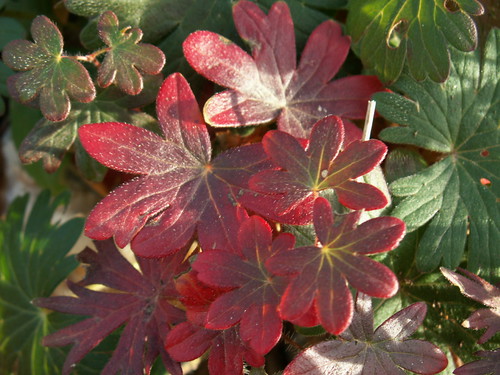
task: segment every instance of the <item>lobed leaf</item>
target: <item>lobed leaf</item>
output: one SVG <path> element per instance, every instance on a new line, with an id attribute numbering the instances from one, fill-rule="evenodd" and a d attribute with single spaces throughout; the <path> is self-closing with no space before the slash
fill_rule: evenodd
<path id="1" fill-rule="evenodd" d="M 375 0 L 367 4 L 364 0 L 355 0 L 350 2 L 346 27 L 354 42 L 353 48 L 367 67 L 373 67 L 384 82 L 396 82 L 402 71 L 406 61 L 413 79 L 421 81 L 427 77 L 437 82 L 445 82 L 450 72 L 450 52 L 448 44 L 464 52 L 475 50 L 478 42 L 476 25 L 471 17 L 483 14 L 484 9 L 478 0 L 462 0 L 450 1 L 426 0 L 415 3 L 410 1 L 386 0 Z"/>
<path id="2" fill-rule="evenodd" d="M 308 137 L 313 124 L 327 115 L 332 114 L 347 118 L 363 118 L 366 110 L 366 104 L 371 95 L 382 88 L 377 78 L 368 76 L 352 76 L 330 82 L 341 66 L 349 49 L 349 38 L 341 35 L 341 26 L 330 20 L 319 25 L 310 36 L 303 52 L 300 63 L 296 67 L 295 39 L 293 25 L 288 6 L 283 2 L 278 2 L 273 5 L 266 16 L 257 5 L 249 1 L 240 1 L 233 7 L 233 16 L 239 35 L 251 45 L 252 56 L 220 35 L 207 31 L 200 31 L 190 34 L 183 44 L 184 53 L 190 65 L 203 76 L 228 89 L 210 98 L 204 106 L 204 116 L 209 124 L 216 126 L 241 126 L 262 124 L 277 120 L 279 129 L 301 138 Z"/>
<path id="3" fill-rule="evenodd" d="M 482 60 L 478 52 L 470 53 L 452 52 L 452 70 L 448 80 L 441 84 L 428 81 L 417 83 L 404 74 L 392 89 L 405 94 L 385 93 L 375 95 L 379 112 L 389 120 L 402 125 L 382 130 L 380 136 L 383 140 L 394 143 L 410 144 L 443 154 L 438 162 L 410 176 L 394 181 L 390 187 L 394 195 L 404 197 L 391 214 L 404 219 L 410 232 L 429 222 L 422 238 L 417 256 L 417 264 L 422 271 L 430 271 L 441 265 L 450 268 L 458 267 L 467 246 L 467 268 L 473 272 L 481 270 L 493 281 L 500 277 L 500 259 L 497 255 L 497 244 L 500 239 L 500 217 L 497 203 L 500 183 L 497 172 L 500 161 L 498 118 L 498 103 L 499 98 L 498 81 L 491 78 L 498 76 L 500 41 L 499 30 L 492 30 L 486 43 Z M 398 112 L 401 102 L 406 110 Z"/>
<path id="4" fill-rule="evenodd" d="M 92 350 L 106 337 L 121 326 L 125 325 L 116 348 L 103 370 L 103 374 L 114 374 L 119 371 L 124 374 L 135 374 L 149 371 L 159 354 L 165 366 L 171 374 L 183 374 L 180 365 L 172 360 L 163 347 L 164 337 L 168 334 L 171 325 L 184 321 L 184 312 L 170 303 L 179 296 L 173 284 L 173 278 L 186 269 L 181 252 L 161 259 L 150 260 L 137 258 L 139 270 L 135 269 L 119 252 L 111 240 L 103 242 L 96 242 L 97 252 L 87 248 L 79 254 L 78 258 L 83 263 L 88 264 L 87 274 L 84 280 L 77 284 L 69 282 L 68 286 L 77 297 L 60 296 L 45 298 L 37 298 L 34 302 L 37 306 L 71 314 L 88 315 L 89 318 L 44 337 L 43 342 L 44 346 L 62 346 L 73 344 L 64 364 L 62 374 L 69 374 L 73 366 Z M 94 284 L 100 284 L 120 292 L 96 291 L 85 287 Z"/>
<path id="5" fill-rule="evenodd" d="M 12 69 L 20 72 L 10 77 L 8 84 L 10 95 L 25 104 L 39 98 L 40 109 L 47 120 L 57 122 L 67 118 L 71 109 L 70 99 L 85 103 L 91 102 L 96 96 L 95 88 L 87 70 L 75 59 L 63 55 L 63 41 L 62 36 L 56 25 L 45 16 L 38 16 L 32 21 L 31 32 L 34 43 L 24 40 L 15 40 L 6 45 L 2 54 L 3 62 Z"/>

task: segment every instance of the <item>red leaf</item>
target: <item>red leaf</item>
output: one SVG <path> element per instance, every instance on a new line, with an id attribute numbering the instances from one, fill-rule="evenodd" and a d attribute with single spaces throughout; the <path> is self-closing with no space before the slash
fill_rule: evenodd
<path id="1" fill-rule="evenodd" d="M 369 210 L 380 209 L 387 205 L 387 197 L 378 189 L 371 185 L 354 181 L 357 178 L 369 172 L 379 165 L 386 153 L 387 149 L 383 143 L 377 140 L 361 141 L 352 141 L 343 151 L 344 129 L 341 119 L 335 116 L 329 116 L 317 122 L 313 127 L 307 148 L 304 150 L 298 140 L 287 133 L 278 130 L 267 132 L 262 141 L 265 151 L 278 169 L 269 169 L 258 173 L 250 179 L 250 186 L 256 191 L 273 196 L 275 211 L 270 214 L 271 218 L 280 217 L 286 214 L 293 214 L 293 210 L 303 210 L 302 204 L 308 205 L 317 197 L 319 192 L 326 189 L 334 189 L 341 203 L 350 209 L 364 209 Z M 248 207 L 263 215 L 269 212 L 269 199 L 252 201 L 244 196 L 241 201 Z"/>
<path id="2" fill-rule="evenodd" d="M 500 348 L 494 350 L 488 351 L 479 351 L 473 354 L 482 357 L 480 360 L 474 361 L 461 366 L 455 369 L 454 374 L 459 375 L 487 375 L 491 374 L 495 375 L 500 373 Z"/>
<path id="3" fill-rule="evenodd" d="M 282 293 L 285 287 L 285 279 L 268 273 L 264 265 L 267 259 L 276 254 L 285 253 L 294 245 L 294 237 L 288 234 L 282 234 L 273 241 L 271 228 L 264 220 L 254 215 L 243 223 L 238 235 L 239 253 L 234 253 L 223 250 L 212 250 L 204 251 L 198 256 L 193 264 L 193 269 L 197 271 L 200 280 L 215 287 L 234 288 L 218 297 L 210 306 L 205 327 L 212 329 L 226 329 L 240 323 L 239 333 L 242 339 L 257 353 L 263 355 L 267 353 L 274 347 L 281 337 L 282 321 L 278 312 L 278 307 Z"/>
<path id="4" fill-rule="evenodd" d="M 80 140 L 85 148 L 95 159 L 113 169 L 143 175 L 117 188 L 99 203 L 88 216 L 85 229 L 87 236 L 96 239 L 104 239 L 114 236 L 117 244 L 122 247 L 131 241 L 134 252 L 141 256 L 154 257 L 166 255 L 184 246 L 198 229 L 199 241 L 203 248 L 229 247 L 236 242 L 236 235 L 240 222 L 247 217 L 246 212 L 236 202 L 241 189 L 245 189 L 250 176 L 267 164 L 261 145 L 250 145 L 227 151 L 211 161 L 211 143 L 194 96 L 186 80 L 179 74 L 173 74 L 166 79 L 160 90 L 157 101 L 157 112 L 164 139 L 146 130 L 126 124 L 114 123 L 88 124 L 79 128 Z"/>
<path id="5" fill-rule="evenodd" d="M 330 333 L 338 334 L 344 331 L 350 324 L 352 315 L 352 297 L 347 285 L 347 280 L 354 287 L 366 294 L 381 298 L 391 297 L 397 292 L 398 284 L 396 276 L 385 266 L 367 258 L 364 254 L 383 252 L 394 249 L 403 237 L 405 228 L 404 223 L 397 218 L 381 217 L 369 220 L 358 226 L 359 212 L 353 212 L 346 215 L 333 217 L 330 205 L 325 198 L 317 198 L 314 205 L 314 225 L 319 242 L 318 246 L 303 247 L 275 255 L 267 261 L 266 266 L 276 275 L 291 275 L 292 279 L 283 295 L 280 305 L 281 317 L 288 320 L 294 320 L 304 315 L 314 302 L 320 322 Z"/>
<path id="6" fill-rule="evenodd" d="M 418 327 L 422 322 L 426 313 L 425 303 L 416 303 L 407 307 L 395 314 L 379 326 L 374 333 L 373 328 L 373 314 L 370 297 L 358 292 L 356 300 L 356 307 L 351 325 L 341 336 L 342 340 L 324 341 L 307 349 L 296 357 L 285 369 L 284 375 L 320 375 L 348 373 L 352 375 L 375 374 L 400 375 L 404 369 L 421 374 L 435 374 L 447 367 L 447 358 L 441 350 L 429 342 L 425 341 L 407 339 Z"/>
<path id="7" fill-rule="evenodd" d="M 341 26 L 330 20 L 319 25 L 312 33 L 301 55 L 300 65 L 296 68 L 296 58 L 294 28 L 288 7 L 284 2 L 276 2 L 266 16 L 257 5 L 249 1 L 240 1 L 233 8 L 234 22 L 241 37 L 251 45 L 252 57 L 239 47 L 217 34 L 207 31 L 198 31 L 189 35 L 183 45 L 184 53 L 191 66 L 200 74 L 222 86 L 230 88 L 209 99 L 204 108 L 204 114 L 207 122 L 214 126 L 256 125 L 278 120 L 278 128 L 297 137 L 306 138 L 315 122 L 329 114 L 350 118 L 363 118 L 371 95 L 383 88 L 376 76 L 352 76 L 330 82 L 346 58 L 350 45 L 349 37 L 341 35 Z"/>
<path id="8" fill-rule="evenodd" d="M 96 242 L 97 253 L 88 248 L 79 254 L 80 261 L 89 265 L 85 279 L 79 284 L 69 283 L 69 287 L 78 297 L 66 297 L 62 296 L 36 299 L 34 303 L 38 306 L 72 314 L 87 315 L 91 317 L 44 337 L 43 344 L 49 346 L 60 346 L 74 344 L 67 357 L 63 369 L 63 374 L 70 374 L 73 365 L 79 361 L 108 335 L 119 327 L 126 324 L 118 344 L 102 374 L 134 374 L 143 373 L 144 369 L 148 373 L 159 354 L 167 369 L 173 374 L 182 374 L 180 366 L 172 360 L 163 347 L 163 341 L 170 329 L 170 325 L 179 323 L 184 320 L 184 312 L 168 302 L 179 297 L 172 280 L 175 276 L 186 269 L 187 264 L 183 264 L 183 254 L 179 252 L 166 258 L 151 260 L 138 258 L 140 272 L 121 256 L 112 241 L 103 242 Z M 99 284 L 118 290 L 119 293 L 102 292 L 84 288 L 92 284 Z"/>
<path id="9" fill-rule="evenodd" d="M 478 276 L 466 270 L 459 268 L 460 272 L 469 277 L 468 278 L 443 267 L 439 268 L 443 274 L 450 282 L 459 287 L 461 292 L 466 296 L 491 308 L 492 309 L 480 309 L 474 312 L 463 324 L 466 328 L 479 329 L 487 328 L 485 332 L 477 342 L 482 344 L 489 340 L 494 335 L 500 331 L 500 289 L 494 286 Z"/>

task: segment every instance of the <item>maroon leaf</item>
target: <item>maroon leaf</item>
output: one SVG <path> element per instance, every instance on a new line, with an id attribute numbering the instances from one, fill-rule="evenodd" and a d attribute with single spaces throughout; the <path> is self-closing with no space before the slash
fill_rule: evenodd
<path id="1" fill-rule="evenodd" d="M 285 369 L 284 375 L 308 375 L 347 374 L 353 375 L 374 374 L 399 375 L 404 374 L 403 369 L 420 374 L 436 374 L 446 368 L 448 362 L 444 353 L 432 343 L 425 341 L 408 339 L 422 323 L 426 313 L 426 304 L 419 302 L 411 305 L 393 315 L 373 331 L 373 315 L 371 298 L 359 292 L 356 299 L 356 306 L 351 325 L 341 336 L 342 340 L 325 341 L 311 347 L 298 355 Z"/>
<path id="2" fill-rule="evenodd" d="M 466 296 L 491 308 L 492 309 L 480 309 L 476 311 L 467 319 L 462 323 L 466 328 L 479 329 L 487 328 L 485 332 L 477 342 L 482 345 L 498 332 L 500 332 L 500 289 L 492 285 L 480 277 L 464 269 L 459 268 L 460 272 L 468 277 L 468 278 L 461 275 L 448 269 L 441 267 L 440 269 L 443 274 L 450 282 L 459 287 L 461 292 Z"/>
<path id="3" fill-rule="evenodd" d="M 177 282 L 177 288 L 182 294 L 181 300 L 186 308 L 189 321 L 181 323 L 168 333 L 165 346 L 169 354 L 177 361 L 189 361 L 197 358 L 210 349 L 209 361 L 209 369 L 211 374 L 239 375 L 243 373 L 243 360 L 255 367 L 264 366 L 264 357 L 254 352 L 246 343 L 242 341 L 238 333 L 238 325 L 224 330 L 215 330 L 207 329 L 202 325 L 206 317 L 210 305 L 225 289 L 212 288 L 202 283 L 198 280 L 196 272 L 191 272 L 180 277 Z"/>
<path id="4" fill-rule="evenodd" d="M 327 115 L 332 114 L 347 118 L 364 118 L 367 102 L 372 94 L 383 89 L 376 76 L 349 76 L 330 83 L 346 58 L 350 45 L 349 37 L 341 35 L 341 26 L 330 20 L 319 25 L 312 33 L 302 53 L 300 64 L 296 66 L 295 40 L 293 24 L 288 7 L 285 2 L 276 2 L 266 16 L 257 5 L 249 1 L 240 1 L 233 8 L 234 22 L 241 37 L 251 45 L 252 56 L 220 35 L 207 31 L 198 31 L 188 36 L 183 45 L 184 53 L 191 66 L 200 74 L 222 86 L 230 88 L 209 99 L 204 108 L 205 121 L 214 126 L 256 125 L 278 120 L 278 128 L 297 137 L 307 138 L 314 123 Z"/>
<path id="5" fill-rule="evenodd" d="M 173 277 L 185 270 L 187 265 L 182 263 L 183 259 L 182 252 L 160 259 L 151 260 L 142 258 L 137 258 L 140 267 L 139 271 L 121 256 L 112 241 L 96 242 L 97 253 L 88 248 L 79 254 L 79 260 L 89 265 L 85 279 L 80 284 L 68 283 L 69 287 L 77 297 L 69 297 L 61 296 L 35 299 L 34 303 L 38 306 L 70 314 L 89 315 L 89 318 L 47 336 L 42 340 L 45 346 L 60 346 L 74 344 L 67 357 L 63 369 L 63 374 L 70 374 L 73 365 L 79 361 L 108 335 L 119 327 L 126 324 L 118 344 L 110 359 L 103 370 L 103 374 L 114 374 L 119 371 L 123 374 L 137 374 L 150 371 L 155 359 L 160 355 L 167 369 L 173 374 L 182 374 L 180 366 L 172 360 L 163 347 L 163 341 L 172 325 L 183 322 L 185 314 L 169 302 L 179 297 L 173 282 Z M 96 291 L 84 287 L 92 284 L 100 284 L 118 291 L 119 293 Z"/>
<path id="6" fill-rule="evenodd" d="M 396 276 L 385 266 L 364 255 L 388 251 L 395 248 L 404 235 L 405 225 L 401 220 L 391 217 L 379 217 L 357 225 L 360 215 L 359 211 L 333 217 L 330 205 L 325 198 L 317 198 L 314 205 L 314 225 L 319 242 L 318 246 L 303 247 L 275 255 L 267 261 L 266 266 L 275 274 L 293 276 L 282 298 L 280 305 L 282 319 L 293 320 L 303 316 L 314 302 L 320 323 L 331 333 L 338 334 L 344 331 L 350 324 L 353 310 L 351 293 L 348 288 L 347 282 L 360 291 L 369 295 L 380 298 L 389 298 L 397 292 L 398 284 Z"/>
<path id="7" fill-rule="evenodd" d="M 158 94 L 157 111 L 164 138 L 146 130 L 122 123 L 86 124 L 79 129 L 81 143 L 90 155 L 106 166 L 122 171 L 143 175 L 117 188 L 97 205 L 88 217 L 85 230 L 88 236 L 95 239 L 104 239 L 113 236 L 121 248 L 133 239 L 132 249 L 141 256 L 162 256 L 184 246 L 198 228 L 198 237 L 202 248 L 230 247 L 237 242 L 236 237 L 240 222 L 247 217 L 245 210 L 236 203 L 241 189 L 245 189 L 250 175 L 261 169 L 260 165 L 267 165 L 265 154 L 260 144 L 244 146 L 224 153 L 211 161 L 211 143 L 194 96 L 186 80 L 179 74 L 173 74 L 166 79 Z"/>
<path id="8" fill-rule="evenodd" d="M 216 287 L 235 288 L 218 297 L 210 306 L 205 327 L 212 329 L 226 329 L 240 322 L 239 332 L 241 337 L 255 352 L 264 355 L 274 347 L 281 337 L 282 323 L 278 310 L 281 296 L 286 286 L 285 279 L 271 274 L 266 269 L 264 265 L 268 258 L 292 248 L 294 243 L 294 237 L 289 234 L 281 234 L 273 242 L 271 228 L 264 220 L 254 215 L 243 223 L 238 235 L 239 253 L 222 250 L 210 250 L 201 252 L 193 264 L 193 269 L 197 270 L 200 281 Z"/>
<path id="9" fill-rule="evenodd" d="M 373 170 L 385 156 L 387 149 L 383 143 L 377 140 L 361 141 L 353 141 L 343 150 L 344 134 L 344 128 L 341 119 L 335 116 L 329 116 L 317 122 L 313 128 L 305 151 L 297 139 L 287 133 L 277 130 L 268 132 L 263 139 L 262 143 L 267 154 L 279 169 L 271 169 L 260 172 L 250 179 L 250 186 L 257 191 L 275 196 L 275 201 L 272 206 L 276 208 L 276 216 L 280 216 L 310 203 L 317 197 L 319 192 L 326 189 L 334 189 L 340 202 L 348 208 L 372 210 L 382 208 L 387 205 L 387 199 L 383 193 L 374 186 L 356 181 L 357 178 Z M 269 210 L 269 203 L 265 200 L 246 204 L 255 211 L 264 214 Z"/>
<path id="10" fill-rule="evenodd" d="M 500 373 L 500 348 L 494 350 L 488 351 L 479 351 L 473 354 L 482 357 L 480 360 L 471 362 L 461 366 L 454 370 L 453 374 L 460 375 L 495 375 Z"/>

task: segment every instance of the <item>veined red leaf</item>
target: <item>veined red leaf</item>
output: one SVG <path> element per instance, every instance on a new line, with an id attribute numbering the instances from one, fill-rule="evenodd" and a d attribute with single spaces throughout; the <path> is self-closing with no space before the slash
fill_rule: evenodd
<path id="1" fill-rule="evenodd" d="M 352 375 L 384 374 L 391 375 L 399 375 L 404 374 L 403 369 L 420 374 L 430 375 L 438 373 L 445 369 L 448 362 L 446 356 L 438 347 L 427 341 L 408 339 L 422 323 L 426 313 L 426 304 L 419 302 L 411 305 L 393 315 L 373 331 L 373 314 L 371 300 L 366 294 L 358 293 L 356 300 L 356 306 L 351 325 L 341 336 L 342 340 L 324 341 L 307 349 L 296 357 L 285 369 L 284 375 L 323 375 L 348 373 Z"/>
<path id="2" fill-rule="evenodd" d="M 314 226 L 319 242 L 318 246 L 302 247 L 275 255 L 266 262 L 266 267 L 272 272 L 278 275 L 291 275 L 292 278 L 282 298 L 279 308 L 282 319 L 293 320 L 299 318 L 307 312 L 313 303 L 316 307 L 321 325 L 332 334 L 340 334 L 350 325 L 353 309 L 352 297 L 347 285 L 348 282 L 359 291 L 378 298 L 387 298 L 393 296 L 398 290 L 398 280 L 389 268 L 364 255 L 388 251 L 395 248 L 404 235 L 405 225 L 400 219 L 389 217 L 381 217 L 369 220 L 357 226 L 360 215 L 359 211 L 333 217 L 332 210 L 327 200 L 323 198 L 317 198 L 314 205 Z"/>
<path id="3" fill-rule="evenodd" d="M 211 146 L 209 137 L 194 96 L 186 80 L 179 74 L 173 74 L 166 79 L 158 94 L 157 107 L 158 118 L 164 137 L 160 137 L 146 130 L 122 123 L 86 124 L 79 129 L 80 140 L 90 155 L 110 168 L 142 175 L 117 188 L 99 203 L 89 215 L 86 225 L 86 234 L 93 239 L 104 239 L 114 236 L 118 246 L 123 247 L 133 239 L 132 248 L 136 254 L 143 256 L 162 256 L 183 247 L 198 229 L 198 238 L 203 248 L 228 247 L 235 243 L 239 224 L 247 215 L 245 210 L 236 203 L 252 174 L 268 164 L 261 145 L 250 145 L 230 150 L 211 160 Z"/>
<path id="4" fill-rule="evenodd" d="M 205 326 L 211 329 L 226 329 L 240 323 L 239 332 L 242 339 L 256 352 L 263 355 L 267 353 L 274 347 L 281 337 L 282 325 L 282 320 L 279 315 L 278 308 L 282 294 L 286 286 L 286 279 L 270 274 L 266 269 L 264 264 L 271 256 L 287 252 L 294 244 L 294 237 L 289 234 L 281 234 L 273 241 L 271 228 L 263 219 L 254 215 L 243 223 L 238 235 L 239 253 L 217 249 L 205 251 L 198 255 L 193 265 L 193 269 L 197 270 L 199 279 L 205 283 L 217 287 L 234 288 L 220 296 L 210 305 Z"/>
<path id="5" fill-rule="evenodd" d="M 33 302 L 38 306 L 70 314 L 89 315 L 89 318 L 47 336 L 42 340 L 45 346 L 60 346 L 74 344 L 67 357 L 63 369 L 63 374 L 69 374 L 74 364 L 78 362 L 107 336 L 121 326 L 125 324 L 120 340 L 113 354 L 103 370 L 102 374 L 136 374 L 143 373 L 144 369 L 149 372 L 158 354 L 171 374 L 183 374 L 179 364 L 172 360 L 163 347 L 163 341 L 173 324 L 177 324 L 185 320 L 184 312 L 169 302 L 178 298 L 178 293 L 174 288 L 173 278 L 187 268 L 187 264 L 183 263 L 183 254 L 179 252 L 171 256 L 153 260 L 137 258 L 141 270 L 135 269 L 118 251 L 112 240 L 96 243 L 97 253 L 87 247 L 78 257 L 81 262 L 88 264 L 87 274 L 84 280 L 78 284 L 69 283 L 69 287 L 76 297 L 59 296 L 46 298 L 38 298 Z M 96 291 L 84 287 L 92 284 L 100 284 L 119 291 L 119 293 Z"/>
<path id="6" fill-rule="evenodd" d="M 363 118 L 371 95 L 383 88 L 376 76 L 351 76 L 330 82 L 346 58 L 350 45 L 350 37 L 342 36 L 340 25 L 330 20 L 319 25 L 312 33 L 301 55 L 300 64 L 296 66 L 295 38 L 292 21 L 288 7 L 285 2 L 276 2 L 266 16 L 256 4 L 249 1 L 240 1 L 233 8 L 234 22 L 241 37 L 251 45 L 252 56 L 220 35 L 207 31 L 198 31 L 190 35 L 183 44 L 184 53 L 189 63 L 198 73 L 228 89 L 210 98 L 204 107 L 204 115 L 208 123 L 214 126 L 241 126 L 262 124 L 277 120 L 279 129 L 301 138 L 307 138 L 314 123 L 327 115 L 332 114 L 347 118 Z"/>

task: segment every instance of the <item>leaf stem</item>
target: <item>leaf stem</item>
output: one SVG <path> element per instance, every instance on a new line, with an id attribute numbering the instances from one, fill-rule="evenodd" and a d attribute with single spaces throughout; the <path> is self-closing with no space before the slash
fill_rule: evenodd
<path id="1" fill-rule="evenodd" d="M 79 61 L 87 62 L 92 63 L 97 65 L 97 60 L 96 60 L 98 56 L 108 52 L 112 48 L 108 47 L 107 47 L 100 49 L 90 54 L 82 56 L 65 56 L 68 57 L 73 58 Z"/>
<path id="2" fill-rule="evenodd" d="M 375 111 L 376 105 L 376 101 L 372 100 L 369 100 L 363 129 L 362 137 L 362 141 L 366 141 L 370 139 L 371 135 L 371 133 Z"/>

